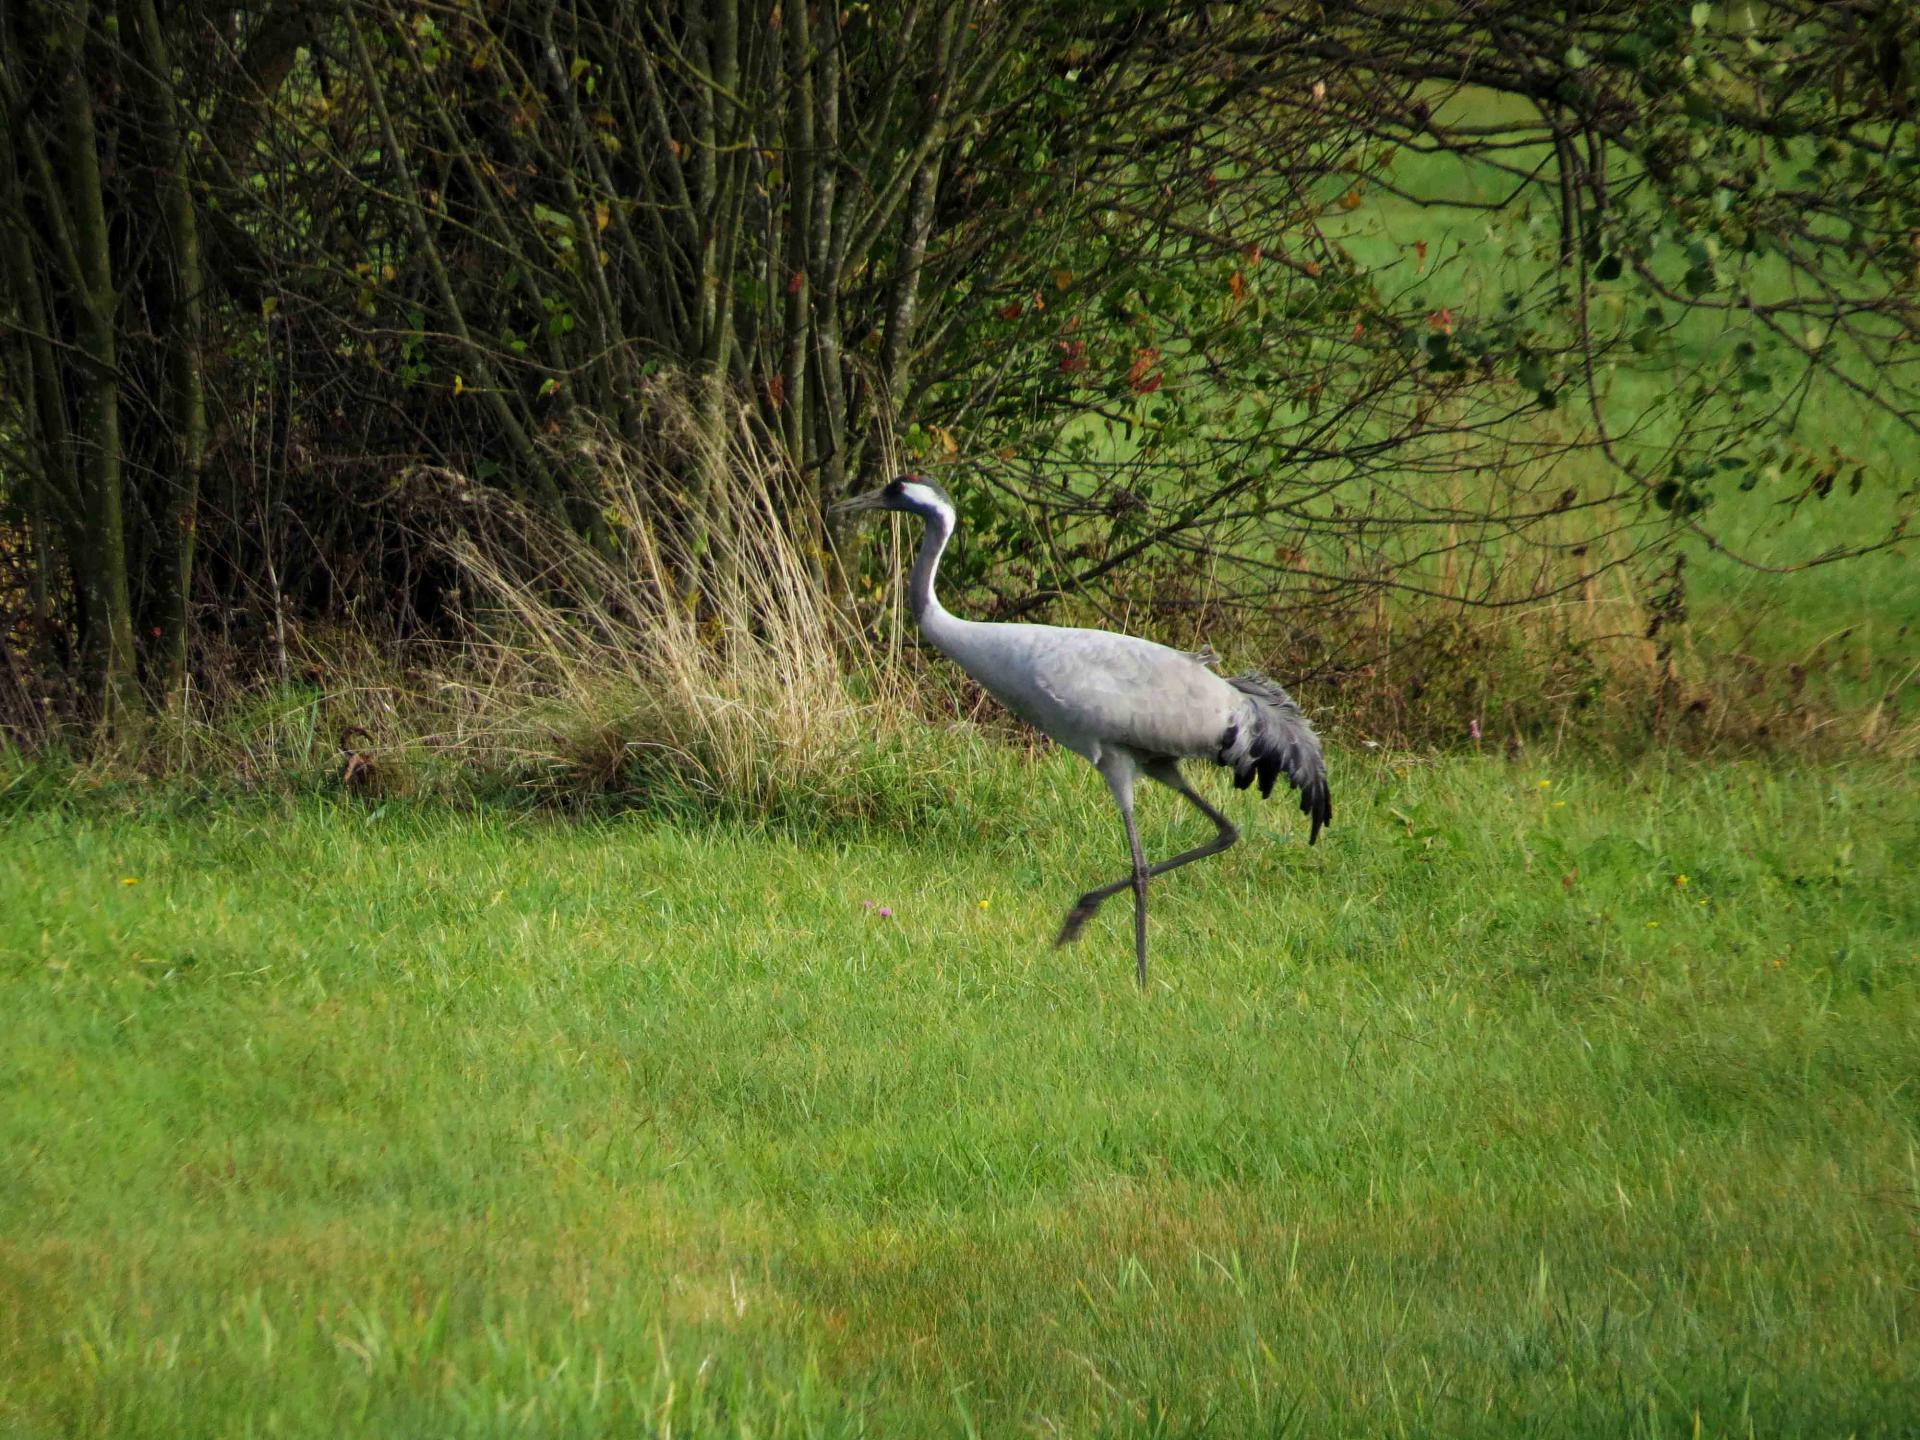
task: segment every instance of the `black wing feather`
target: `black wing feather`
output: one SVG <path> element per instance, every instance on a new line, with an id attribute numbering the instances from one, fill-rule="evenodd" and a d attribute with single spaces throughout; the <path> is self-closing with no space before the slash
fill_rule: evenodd
<path id="1" fill-rule="evenodd" d="M 1270 796 L 1277 777 L 1284 774 L 1300 794 L 1300 811 L 1311 820 L 1310 845 L 1332 818 L 1329 783 L 1319 740 L 1301 710 L 1281 686 L 1259 673 L 1229 678 L 1229 683 L 1249 699 L 1245 713 L 1229 725 L 1221 739 L 1215 760 L 1233 770 L 1235 787 L 1245 789 L 1257 778 L 1263 799 Z"/>

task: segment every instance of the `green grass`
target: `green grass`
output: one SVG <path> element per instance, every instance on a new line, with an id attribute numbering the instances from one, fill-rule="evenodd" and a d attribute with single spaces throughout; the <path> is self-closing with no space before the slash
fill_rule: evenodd
<path id="1" fill-rule="evenodd" d="M 1781 574 L 1747 567 L 1689 536 L 1689 595 L 1695 643 L 1707 663 L 1707 679 L 1730 685 L 1763 682 L 1855 713 L 1889 700 L 1896 714 L 1911 715 L 1920 646 L 1920 585 L 1914 582 L 1910 544 L 1852 561 Z M 1911 437 L 1900 425 L 1835 382 L 1821 377 L 1792 411 L 1795 440 L 1814 454 L 1845 456 L 1844 476 L 1860 463 L 1866 474 L 1858 495 L 1843 480 L 1826 500 L 1794 500 L 1805 481 L 1769 479 L 1741 492 L 1736 474 L 1715 483 L 1702 522 L 1724 546 L 1762 565 L 1798 565 L 1826 552 L 1883 542 L 1920 490 Z M 1420 205 L 1382 191 L 1347 216 L 1335 210 L 1328 218 L 1351 251 L 1391 289 L 1416 285 L 1432 306 L 1448 305 L 1470 320 L 1495 313 L 1505 293 L 1533 293 L 1550 270 L 1558 197 L 1540 190 L 1493 214 Z M 1757 344 L 1780 394 L 1793 391 L 1802 375 L 1763 328 L 1741 313 L 1677 316 L 1670 344 L 1656 356 L 1603 374 L 1615 433 L 1627 432 L 1631 417 L 1660 411 L 1667 396 L 1686 390 L 1709 361 L 1723 361 L 1741 340 Z M 1514 195 L 1514 178 L 1458 157 L 1405 151 L 1396 159 L 1392 177 L 1413 196 L 1485 202 Z M 1631 278 L 1594 284 L 1595 327 L 1604 335 L 1643 311 L 1650 297 Z M 1471 90 L 1449 102 L 1455 119 L 1479 123 L 1530 118 L 1530 106 Z M 1660 454 L 1677 439 L 1676 416 L 1662 413 L 1641 438 L 1647 454 Z M 1569 434 L 1587 423 L 1584 401 L 1537 422 L 1548 433 Z M 1772 257 L 1750 262 L 1757 286 L 1787 285 L 1783 263 Z M 1504 157 L 1516 167 L 1545 158 L 1517 150 Z M 1431 265 L 1417 266 L 1414 242 L 1427 244 Z"/>
<path id="2" fill-rule="evenodd" d="M 1920 1415 L 1920 889 L 1920 785 L 1898 766 L 1424 763 L 1339 755 L 1336 828 L 1309 850 L 1288 811 L 1232 800 L 1250 835 L 1234 852 L 1155 883 L 1152 989 L 1135 991 L 1124 896 L 1067 952 L 1047 944 L 1075 891 L 1120 869 L 1119 828 L 1085 766 L 985 750 L 923 836 L 838 827 L 791 834 L 638 815 L 568 822 L 480 810 L 294 801 L 23 804 L 0 826 L 0 1435 L 92 1435 L 1897 1435 Z M 1203 829 L 1154 796 L 1145 829 L 1156 854 Z"/>

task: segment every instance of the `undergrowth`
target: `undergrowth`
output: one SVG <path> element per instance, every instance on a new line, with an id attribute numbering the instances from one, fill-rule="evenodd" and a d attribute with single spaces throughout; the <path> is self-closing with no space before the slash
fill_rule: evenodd
<path id="1" fill-rule="evenodd" d="M 315 791 L 748 817 L 804 825 L 907 820 L 933 810 L 980 736 L 1037 743 L 956 669 L 914 644 L 901 590 L 914 530 L 900 523 L 853 573 L 857 598 L 836 598 L 826 536 L 795 532 L 802 481 L 756 433 L 744 409 L 719 441 L 665 380 L 648 403 L 656 424 L 644 445 L 588 429 L 553 439 L 570 470 L 600 477 L 600 511 L 592 527 L 536 512 L 452 472 L 418 466 L 399 476 L 391 503 L 452 577 L 445 630 L 401 643 L 363 625 L 287 630 L 276 680 L 245 664 L 191 692 L 129 746 L 96 747 L 85 734 L 15 730 L 0 746 L 0 806 L 43 804 L 57 792 L 134 792 L 154 777 L 228 791 Z M 1913 677 L 1864 699 L 1824 673 L 1816 655 L 1781 661 L 1693 638 L 1683 559 L 1649 579 L 1624 562 L 1567 586 L 1593 567 L 1570 543 L 1472 551 L 1474 562 L 1437 561 L 1417 600 L 1381 591 L 1308 611 L 1229 605 L 1219 577 L 1144 558 L 1106 609 L 1070 596 L 1044 618 L 1118 628 L 1192 649 L 1210 643 L 1233 667 L 1263 667 L 1293 687 L 1331 746 L 1632 754 L 1661 746 L 1720 753 L 1787 747 L 1799 755 L 1920 755 Z M 689 473 L 721 477 L 697 505 L 678 489 Z M 955 607 L 994 619 L 993 603 L 957 595 Z"/>

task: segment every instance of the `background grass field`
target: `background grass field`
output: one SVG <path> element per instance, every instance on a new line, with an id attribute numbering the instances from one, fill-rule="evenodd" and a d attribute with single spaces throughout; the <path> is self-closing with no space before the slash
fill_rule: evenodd
<path id="1" fill-rule="evenodd" d="M 1850 474 L 1856 462 L 1864 468 L 1857 494 L 1843 480 L 1825 500 L 1803 496 L 1801 484 L 1767 476 L 1742 491 L 1740 473 L 1715 479 L 1701 523 L 1724 545 L 1762 566 L 1797 566 L 1822 554 L 1885 541 L 1900 516 L 1912 517 L 1916 492 L 1909 434 L 1883 411 L 1824 377 L 1807 382 L 1805 365 L 1740 308 L 1678 315 L 1669 303 L 1664 342 L 1649 356 L 1621 355 L 1597 374 L 1614 433 L 1631 433 L 1644 413 L 1656 417 L 1625 451 L 1661 455 L 1675 441 L 1680 418 L 1660 408 L 1745 343 L 1756 346 L 1772 387 L 1756 409 L 1764 414 L 1786 396 L 1796 443 Z M 1686 541 L 1693 669 L 1708 683 L 1745 684 L 1798 667 L 1792 690 L 1854 714 L 1883 703 L 1910 715 L 1920 648 L 1920 585 L 1913 582 L 1911 557 L 1900 548 L 1817 569 L 1784 574 L 1747 566 L 1691 536 Z M 1535 293 L 1556 279 L 1558 199 L 1547 190 L 1517 194 L 1514 176 L 1459 157 L 1405 151 L 1391 171 L 1403 195 L 1370 191 L 1350 214 L 1328 206 L 1335 234 L 1390 292 L 1406 291 L 1470 317 L 1497 314 L 1504 295 Z M 1592 321 L 1601 335 L 1635 327 L 1650 298 L 1629 277 L 1593 285 Z M 1535 117 L 1529 105 L 1470 89 L 1448 97 L 1442 111 L 1459 123 L 1486 125 Z M 1786 269 L 1775 256 L 1725 258 L 1763 298 L 1787 289 Z M 1587 426 L 1585 393 L 1573 382 L 1562 414 L 1537 417 L 1549 434 Z M 1567 478 L 1586 481 L 1604 469 L 1597 456 L 1576 459 Z M 1422 201 L 1508 202 L 1504 209 L 1475 213 Z M 1545 151 L 1520 148 L 1502 157 L 1520 170 L 1546 159 Z M 1874 381 L 1861 362 L 1849 367 L 1868 386 Z"/>
<path id="2" fill-rule="evenodd" d="M 1245 844 L 1155 885 L 1153 988 L 1133 989 L 1124 905 L 1064 953 L 1047 944 L 1073 894 L 1118 866 L 1117 828 L 1096 779 L 1068 757 L 1037 761 L 958 737 L 960 780 L 913 835 L 890 825 L 775 830 L 632 815 L 568 822 L 494 809 L 257 798 L 15 796 L 0 850 L 0 1156 L 0 1433 L 15 1435 L 1910 1434 L 1920 1410 L 1920 889 L 1920 793 L 1908 768 L 1335 758 L 1336 828 L 1308 850 L 1287 810 L 1233 797 Z M 1146 843 L 1164 853 L 1193 823 L 1151 801 Z"/>

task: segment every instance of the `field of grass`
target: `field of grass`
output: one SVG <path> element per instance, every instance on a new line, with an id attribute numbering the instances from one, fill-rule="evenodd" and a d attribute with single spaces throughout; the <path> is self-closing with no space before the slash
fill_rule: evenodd
<path id="1" fill-rule="evenodd" d="M 494 810 L 304 799 L 31 799 L 0 817 L 0 1434 L 22 1437 L 237 1435 L 1912 1435 L 1920 1389 L 1920 782 L 1898 765 L 1632 764 L 1336 756 L 1336 827 L 1308 850 L 1289 811 L 1232 797 L 1247 842 L 1155 885 L 1151 990 L 1134 989 L 1124 896 L 1067 952 L 1047 944 L 1074 893 L 1120 869 L 1124 847 L 1101 787 L 1079 762 L 977 747 L 924 832 L 823 826 L 792 833 L 635 814 L 573 821 Z M 1144 814 L 1148 847 L 1163 854 L 1196 828 L 1156 796 Z"/>
<path id="2" fill-rule="evenodd" d="M 1920 586 L 1912 578 L 1911 545 L 1848 562 L 1779 574 L 1746 566 L 1691 536 L 1686 541 L 1693 643 L 1709 682 L 1776 681 L 1798 667 L 1788 686 L 1843 711 L 1863 711 L 1888 700 L 1896 717 L 1910 717 L 1920 696 Z M 1865 467 L 1858 494 L 1841 484 L 1824 500 L 1799 497 L 1805 482 L 1770 478 L 1742 492 L 1733 474 L 1713 484 L 1703 524 L 1724 547 L 1764 566 L 1797 566 L 1825 552 L 1882 542 L 1920 494 L 1911 434 L 1881 411 L 1829 381 L 1818 381 L 1791 408 L 1796 440 L 1806 451 Z M 1405 288 L 1470 318 L 1496 313 L 1506 293 L 1538 293 L 1556 234 L 1557 197 L 1541 190 L 1489 213 L 1425 205 L 1381 191 L 1349 215 L 1333 212 L 1334 231 L 1391 293 Z M 1738 310 L 1678 316 L 1667 345 L 1653 357 L 1602 372 L 1602 386 L 1615 432 L 1690 385 L 1743 341 L 1758 346 L 1778 394 L 1799 394 L 1804 374 L 1762 327 Z M 1393 179 L 1412 196 L 1488 203 L 1516 195 L 1513 177 L 1456 157 L 1405 152 L 1396 162 Z M 1630 327 L 1650 298 L 1630 278 L 1594 284 L 1592 305 L 1598 332 Z M 1487 124 L 1536 118 L 1522 103 L 1471 91 L 1450 98 L 1448 114 L 1461 123 Z M 1677 416 L 1660 414 L 1639 438 L 1651 455 L 1673 443 Z M 1583 404 L 1540 420 L 1543 430 L 1556 435 L 1588 423 Z M 1752 262 L 1754 283 L 1786 285 L 1784 269 L 1775 258 Z M 1517 167 L 1545 160 L 1544 152 L 1513 151 L 1504 158 Z M 1587 456 L 1569 478 L 1600 467 Z"/>

